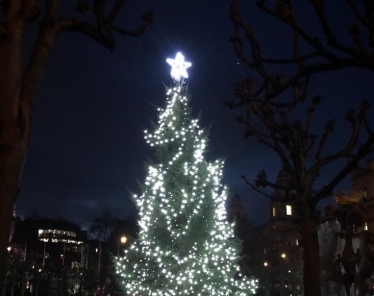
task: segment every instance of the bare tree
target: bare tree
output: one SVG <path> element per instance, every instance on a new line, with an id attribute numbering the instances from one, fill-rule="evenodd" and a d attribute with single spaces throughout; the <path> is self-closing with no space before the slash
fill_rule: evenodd
<path id="1" fill-rule="evenodd" d="M 90 226 L 89 231 L 90 236 L 94 237 L 94 239 L 104 242 L 107 242 L 113 231 L 117 223 L 117 218 L 116 218 L 107 210 L 103 210 L 101 214 L 97 217 L 95 218 L 94 223 Z"/>
<path id="2" fill-rule="evenodd" d="M 115 21 L 120 11 L 124 9 L 125 0 L 115 0 L 111 1 L 103 0 L 86 1 L 76 0 L 76 12 L 83 14 L 90 13 L 94 19 L 92 23 L 81 20 L 75 17 L 61 18 L 56 15 L 59 0 L 3 0 L 2 5 L 3 11 L 0 23 L 0 223 L 1 227 L 0 234 L 0 279 L 3 279 L 6 261 L 6 248 L 8 241 L 13 205 L 17 200 L 21 175 L 29 141 L 31 113 L 37 86 L 41 79 L 49 56 L 55 40 L 61 32 L 75 32 L 80 33 L 96 41 L 108 49 L 112 51 L 115 45 L 115 33 L 125 36 L 135 37 L 141 35 L 153 21 L 153 16 L 152 12 L 145 13 L 138 28 L 131 30 L 121 28 L 115 25 Z M 25 57 L 26 53 L 23 46 L 25 29 L 33 22 L 38 22 L 39 26 L 34 41 L 34 45 L 30 57 Z"/>
<path id="3" fill-rule="evenodd" d="M 320 101 L 320 96 L 308 98 L 308 87 L 312 76 L 319 73 L 352 67 L 365 68 L 374 72 L 374 2 L 369 0 L 356 1 L 346 0 L 345 4 L 357 21 L 350 26 L 350 34 L 353 40 L 338 40 L 330 22 L 332 17 L 327 15 L 323 0 L 309 0 L 311 10 L 303 13 L 315 14 L 324 35 L 317 37 L 301 26 L 292 0 L 277 0 L 269 4 L 264 0 L 257 1 L 258 8 L 266 14 L 272 16 L 289 27 L 293 37 L 293 42 L 289 44 L 292 52 L 291 57 L 265 57 L 252 26 L 244 21 L 239 12 L 239 0 L 231 0 L 231 18 L 235 27 L 235 33 L 230 39 L 240 60 L 258 76 L 246 78 L 238 83 L 235 92 L 236 100 L 226 103 L 229 108 L 239 108 L 245 114 L 237 117 L 238 122 L 245 127 L 245 137 L 254 137 L 261 143 L 276 152 L 286 170 L 292 174 L 294 182 L 288 188 L 268 181 L 265 172 L 261 171 L 253 183 L 243 175 L 243 179 L 249 187 L 271 199 L 275 198 L 262 191 L 263 187 L 268 187 L 295 191 L 296 195 L 288 197 L 298 205 L 298 222 L 302 239 L 301 243 L 304 251 L 304 287 L 305 295 L 317 296 L 321 294 L 318 235 L 318 222 L 315 216 L 315 210 L 317 203 L 326 197 L 331 196 L 334 189 L 359 163 L 363 159 L 374 152 L 374 131 L 370 128 L 367 118 L 367 110 L 371 105 L 363 101 L 358 111 L 349 110 L 344 118 L 350 127 L 350 131 L 340 149 L 331 154 L 326 153 L 326 144 L 331 138 L 334 128 L 334 119 L 328 120 L 323 130 L 316 133 L 312 123 L 317 121 L 315 113 Z M 343 162 L 342 168 L 329 178 L 319 180 L 324 184 L 317 188 L 316 181 L 325 167 L 337 162 Z M 276 72 L 279 67 L 290 66 L 285 73 Z M 301 50 L 311 50 L 306 53 Z"/>

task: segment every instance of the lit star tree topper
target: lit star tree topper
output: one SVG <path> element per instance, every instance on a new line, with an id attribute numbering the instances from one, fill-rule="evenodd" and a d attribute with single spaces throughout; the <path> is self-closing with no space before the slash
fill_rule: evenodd
<path id="1" fill-rule="evenodd" d="M 241 274 L 239 264 L 240 243 L 234 236 L 234 225 L 227 221 L 226 212 L 227 188 L 221 183 L 223 166 L 223 160 L 207 161 L 205 155 L 208 139 L 207 132 L 199 126 L 198 119 L 192 118 L 187 85 L 183 82 L 187 75 L 186 69 L 192 64 L 185 62 L 182 54 L 177 54 L 176 59 L 167 61 L 172 66 L 173 86 L 166 89 L 166 106 L 158 109 L 158 122 L 151 131 L 145 131 L 145 140 L 155 151 L 155 157 L 148 167 L 148 174 L 141 189 L 141 196 L 133 196 L 139 211 L 139 232 L 137 237 L 125 252 L 123 258 L 118 258 L 116 266 L 119 280 L 127 294 L 137 296 L 246 296 L 256 293 L 257 281 Z"/>
<path id="2" fill-rule="evenodd" d="M 176 55 L 175 59 L 171 59 L 169 58 L 166 60 L 168 64 L 172 67 L 171 70 L 171 75 L 174 80 L 179 81 L 184 78 L 188 78 L 187 68 L 188 68 L 192 65 L 190 62 L 186 62 L 183 55 L 179 52 Z"/>

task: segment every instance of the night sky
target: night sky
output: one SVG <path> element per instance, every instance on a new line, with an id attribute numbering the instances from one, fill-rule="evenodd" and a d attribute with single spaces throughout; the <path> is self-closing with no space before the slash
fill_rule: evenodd
<path id="1" fill-rule="evenodd" d="M 191 101 L 195 116 L 201 112 L 201 126 L 210 127 L 210 141 L 207 159 L 225 158 L 224 183 L 228 185 L 232 194 L 239 193 L 244 201 L 248 218 L 257 223 L 265 222 L 268 217 L 268 201 L 249 190 L 239 178 L 243 174 L 253 179 L 259 170 L 265 169 L 270 179 L 274 179 L 281 165 L 275 155 L 253 140 L 243 140 L 243 131 L 235 121 L 236 112 L 224 108 L 224 102 L 233 98 L 235 83 L 249 74 L 245 66 L 240 64 L 228 39 L 233 33 L 233 26 L 229 18 L 229 2 L 205 0 L 193 1 L 147 0 L 129 2 L 117 20 L 117 25 L 128 28 L 136 27 L 143 12 L 152 9 L 155 15 L 155 24 L 137 39 L 117 35 L 117 45 L 113 54 L 92 40 L 75 33 L 64 33 L 59 37 L 51 54 L 43 80 L 39 86 L 34 107 L 32 135 L 25 165 L 19 200 L 17 206 L 17 214 L 23 217 L 37 214 L 49 217 L 63 217 L 87 228 L 93 219 L 105 210 L 122 219 L 133 216 L 136 210 L 130 199 L 130 191 L 139 192 L 137 181 L 143 182 L 146 172 L 146 160 L 154 154 L 143 139 L 143 130 L 151 128 L 151 121 L 158 121 L 155 106 L 164 106 L 165 98 L 164 84 L 171 85 L 170 68 L 165 59 L 173 56 L 180 50 L 193 65 L 189 68 Z M 319 128 L 326 123 L 327 115 L 341 119 L 347 108 L 358 107 L 361 100 L 373 101 L 372 95 L 373 75 L 363 70 L 345 70 L 321 75 L 312 81 L 310 95 L 321 94 L 324 101 L 320 108 L 317 124 Z M 247 10 L 266 53 L 289 57 L 286 45 L 290 38 L 290 32 L 269 17 L 263 16 L 257 9 Z M 338 30 L 344 38 L 353 17 L 341 10 L 336 9 L 334 16 Z M 339 147 L 343 136 L 350 130 L 343 124 L 329 144 L 328 150 Z M 318 33 L 318 26 L 313 18 L 306 14 L 305 25 Z M 72 1 L 61 8 L 60 15 L 71 15 L 75 5 Z M 338 187 L 345 190 L 350 185 L 348 179 Z M 325 171 L 326 176 L 337 170 L 335 166 Z M 32 30 L 26 40 L 31 40 Z M 31 41 L 25 45 L 31 49 Z"/>

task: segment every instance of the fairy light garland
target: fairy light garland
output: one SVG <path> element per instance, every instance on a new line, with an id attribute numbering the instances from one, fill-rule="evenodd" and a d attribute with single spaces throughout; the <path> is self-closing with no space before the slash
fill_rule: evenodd
<path id="1" fill-rule="evenodd" d="M 210 295 L 225 296 L 232 295 L 243 296 L 254 294 L 257 287 L 257 280 L 243 277 L 238 269 L 239 254 L 238 243 L 234 237 L 234 226 L 227 222 L 225 204 L 227 197 L 227 188 L 221 185 L 223 161 L 219 159 L 210 164 L 204 159 L 207 143 L 206 130 L 200 129 L 197 118 L 192 120 L 188 104 L 187 87 L 180 81 L 188 76 L 186 70 L 191 64 L 184 61 L 178 53 L 176 59 L 169 65 L 186 71 L 178 74 L 172 70 L 175 86 L 167 90 L 166 108 L 158 108 L 159 116 L 158 125 L 153 132 L 145 131 L 144 138 L 149 145 L 156 148 L 157 162 L 149 166 L 142 195 L 134 197 L 140 214 L 138 239 L 126 250 L 124 257 L 117 258 L 116 263 L 117 274 L 127 293 L 132 295 L 163 296 L 183 295 L 206 296 Z M 178 60 L 183 65 L 178 65 Z"/>

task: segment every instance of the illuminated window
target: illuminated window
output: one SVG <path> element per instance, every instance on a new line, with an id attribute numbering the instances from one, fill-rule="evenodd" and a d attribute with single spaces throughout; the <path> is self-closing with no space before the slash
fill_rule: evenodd
<path id="1" fill-rule="evenodd" d="M 276 215 L 276 209 L 274 206 L 272 209 L 272 214 L 274 218 Z"/>
<path id="2" fill-rule="evenodd" d="M 290 205 L 286 205 L 286 214 L 287 216 L 291 216 L 292 214 L 292 206 Z"/>
<path id="3" fill-rule="evenodd" d="M 364 225 L 364 230 L 367 231 L 368 230 L 368 226 L 366 222 Z"/>

